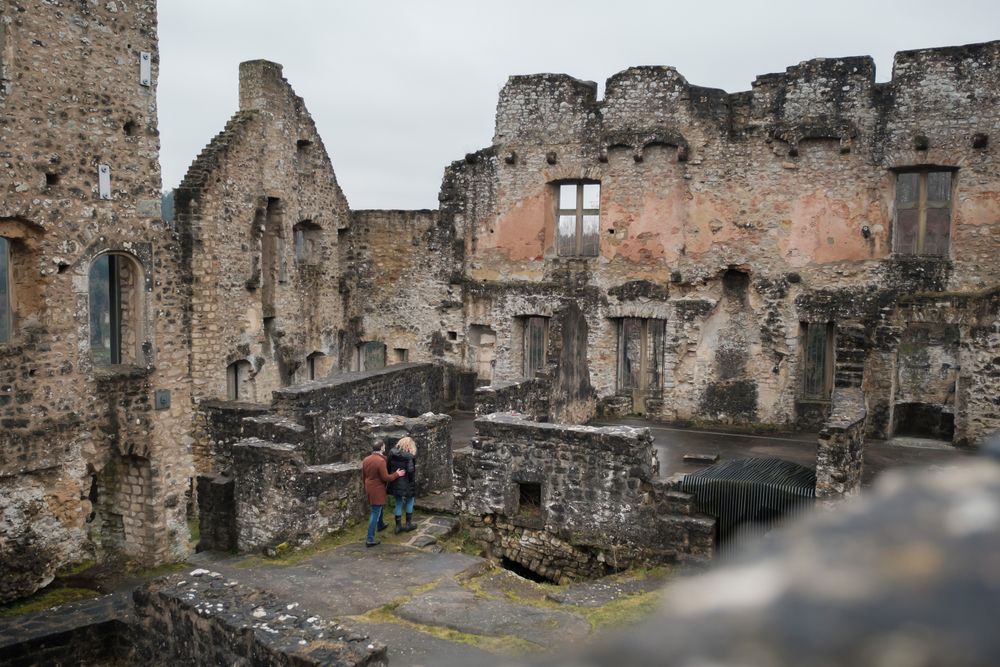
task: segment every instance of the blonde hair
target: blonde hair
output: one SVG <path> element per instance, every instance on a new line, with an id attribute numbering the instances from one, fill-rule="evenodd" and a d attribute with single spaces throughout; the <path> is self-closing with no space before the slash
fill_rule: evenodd
<path id="1" fill-rule="evenodd" d="M 416 442 L 410 437 L 403 437 L 396 443 L 396 447 L 405 451 L 415 456 L 417 453 L 417 449 Z"/>

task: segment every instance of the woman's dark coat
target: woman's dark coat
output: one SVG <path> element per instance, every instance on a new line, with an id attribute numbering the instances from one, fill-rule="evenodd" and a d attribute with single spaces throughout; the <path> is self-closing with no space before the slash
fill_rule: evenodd
<path id="1" fill-rule="evenodd" d="M 406 475 L 390 482 L 388 486 L 388 493 L 397 496 L 409 497 L 417 495 L 417 486 L 415 470 L 415 456 L 406 451 L 395 447 L 389 452 L 387 469 L 390 474 L 400 470 L 406 470 Z"/>

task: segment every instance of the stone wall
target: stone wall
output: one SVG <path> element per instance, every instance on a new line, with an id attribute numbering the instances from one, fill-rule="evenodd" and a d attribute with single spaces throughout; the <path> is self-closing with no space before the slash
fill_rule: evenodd
<path id="1" fill-rule="evenodd" d="M 857 389 L 837 389 L 834 394 L 832 415 L 819 434 L 816 471 L 816 497 L 822 499 L 836 499 L 856 494 L 860 490 L 867 415 L 862 392 Z"/>
<path id="2" fill-rule="evenodd" d="M 247 439 L 233 445 L 234 508 L 235 512 L 236 546 L 239 551 L 253 551 L 286 542 L 299 546 L 307 545 L 360 519 L 366 512 L 360 462 L 308 465 L 299 449 L 292 444 L 267 442 L 256 439 Z"/>
<path id="3" fill-rule="evenodd" d="M 452 459 L 451 416 L 439 414 L 427 414 L 413 418 L 383 414 L 360 414 L 344 421 L 342 441 L 346 450 L 342 460 L 355 461 L 363 459 L 380 443 L 385 442 L 387 453 L 398 439 L 408 436 L 414 439 L 417 445 L 416 476 L 419 497 L 434 492 L 449 491 L 452 486 Z"/>
<path id="4" fill-rule="evenodd" d="M 553 581 L 593 576 L 641 564 L 710 558 L 714 550 L 715 520 L 695 513 L 689 496 L 679 492 L 676 484 L 654 478 L 654 452 L 648 428 L 567 426 L 526 421 L 512 414 L 493 414 L 476 420 L 477 435 L 469 448 L 455 453 L 455 502 L 475 537 L 492 556 L 509 559 Z"/>
<path id="5" fill-rule="evenodd" d="M 341 275 L 339 237 L 350 227 L 350 213 L 322 141 L 302 99 L 295 94 L 276 63 L 258 60 L 240 64 L 239 110 L 195 160 L 175 194 L 176 221 L 187 247 L 186 268 L 192 282 L 192 377 L 195 397 L 267 402 L 273 389 L 322 377 L 343 365 L 338 347 L 345 321 L 344 303 L 338 288 Z M 227 385 L 227 367 L 239 361 L 247 365 L 237 396 Z"/>
<path id="6" fill-rule="evenodd" d="M 358 370 L 357 343 L 375 341 L 385 344 L 388 363 L 446 360 L 456 362 L 464 337 L 460 265 L 456 261 L 452 230 L 442 225 L 437 211 L 353 210 L 349 242 L 341 248 L 341 263 L 347 270 L 341 283 L 342 289 L 352 308 L 349 334 L 353 339 L 344 341 L 343 354 L 352 356 L 349 368 Z"/>
<path id="7" fill-rule="evenodd" d="M 377 412 L 410 416 L 441 411 L 444 392 L 444 371 L 439 364 L 401 363 L 374 370 L 343 373 L 324 380 L 285 388 L 274 392 L 273 408 L 277 414 L 294 419 L 305 426 L 315 439 L 330 443 L 340 437 L 340 424 L 345 417 L 361 412 Z"/>
<path id="8" fill-rule="evenodd" d="M 500 382 L 476 389 L 475 414 L 480 417 L 497 412 L 515 412 L 532 421 L 547 421 L 549 413 L 549 401 L 551 390 L 551 385 L 546 378 L 536 376 L 535 378 L 509 382 Z"/>
<path id="9" fill-rule="evenodd" d="M 0 503 L 6 509 L 0 523 L 0 602 L 32 592 L 49 581 L 58 567 L 78 561 L 115 556 L 150 565 L 183 557 L 189 548 L 184 499 L 191 479 L 189 349 L 186 331 L 189 296 L 181 271 L 182 242 L 161 218 L 156 93 L 159 70 L 156 5 L 152 0 L 124 3 L 54 3 L 30 0 L 0 6 L 3 41 L 0 78 L 0 191 L 0 234 L 10 245 L 12 327 L 8 340 L 0 340 Z M 90 281 L 93 261 L 114 254 L 122 268 L 121 364 L 109 365 L 110 356 L 93 352 L 89 289 L 102 290 L 100 280 Z M 109 187 L 100 188 L 102 167 Z M 149 80 L 140 80 L 146 62 Z"/>
<path id="10" fill-rule="evenodd" d="M 260 664 L 303 667 L 315 665 L 375 666 L 388 664 L 385 646 L 373 643 L 366 637 L 332 622 L 315 616 L 293 603 L 203 570 L 195 570 L 190 573 L 171 575 L 136 590 L 134 597 L 136 619 L 134 625 L 135 648 L 131 656 L 136 663 L 156 665 L 197 664 Z"/>
<path id="11" fill-rule="evenodd" d="M 961 431 L 964 422 L 992 422 L 995 410 L 979 403 L 950 360 L 971 340 L 967 330 L 941 354 L 925 350 L 951 369 L 936 383 L 910 383 L 920 396 L 894 395 L 908 388 L 869 374 L 895 356 L 900 334 L 885 326 L 906 296 L 923 291 L 963 295 L 997 285 L 999 274 L 986 258 L 996 253 L 1000 212 L 994 196 L 1000 180 L 991 132 L 998 122 L 997 110 L 977 92 L 997 87 L 999 41 L 982 44 L 898 53 L 890 82 L 877 84 L 871 58 L 817 59 L 757 79 L 749 92 L 730 93 L 693 86 L 671 67 L 634 67 L 609 78 L 602 101 L 594 84 L 555 74 L 512 76 L 500 94 L 493 145 L 448 166 L 441 191 L 440 227 L 453 229 L 462 267 L 466 331 L 456 335 L 466 348 L 454 355 L 471 370 L 487 371 L 474 339 L 489 331 L 490 383 L 515 382 L 523 377 L 523 318 L 552 315 L 557 306 L 573 300 L 586 317 L 589 376 L 606 413 L 643 412 L 661 420 L 765 426 L 818 426 L 829 416 L 832 387 L 862 386 L 873 394 L 872 434 L 892 435 L 894 404 L 938 405 L 938 414 L 955 415 L 955 442 L 976 442 Z M 914 256 L 893 252 L 897 173 L 933 166 L 952 169 L 950 243 L 946 256 Z M 598 256 L 562 258 L 555 250 L 558 185 L 569 182 L 601 183 Z M 629 318 L 663 323 L 662 343 L 650 341 L 647 358 L 662 356 L 662 373 L 634 395 L 620 377 L 621 330 Z M 833 363 L 820 396 L 806 396 L 803 342 L 807 328 L 834 325 Z M 959 377 L 947 406 L 935 397 L 950 376 Z M 926 348 L 918 336 L 904 338 L 921 356 Z"/>

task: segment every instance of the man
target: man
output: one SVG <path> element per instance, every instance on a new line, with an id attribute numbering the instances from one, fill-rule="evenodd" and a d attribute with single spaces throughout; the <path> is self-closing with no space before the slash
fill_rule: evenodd
<path id="1" fill-rule="evenodd" d="M 362 470 L 365 489 L 371 506 L 371 513 L 366 542 L 366 547 L 372 547 L 381 543 L 375 539 L 375 532 L 381 521 L 382 509 L 387 497 L 386 488 L 388 483 L 406 475 L 405 470 L 401 470 L 391 474 L 387 472 L 387 463 L 385 457 L 385 443 L 381 442 L 378 446 L 374 447 L 371 454 L 363 460 Z"/>

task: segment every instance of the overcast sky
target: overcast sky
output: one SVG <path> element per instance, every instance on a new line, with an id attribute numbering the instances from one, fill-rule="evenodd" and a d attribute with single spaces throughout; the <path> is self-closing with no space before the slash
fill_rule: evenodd
<path id="1" fill-rule="evenodd" d="M 313 116 L 352 208 L 435 208 L 444 166 L 491 143 L 497 94 L 509 75 L 561 71 L 603 85 L 609 76 L 632 65 L 672 65 L 693 84 L 735 91 L 748 90 L 753 79 L 815 57 L 874 56 L 879 81 L 889 80 L 894 51 L 1000 39 L 1000 2 L 993 0 L 905 1 L 860 0 L 763 2 L 645 2 L 618 0 L 549 2 L 544 0 L 461 1 L 380 0 L 376 2 L 324 0 L 159 0 L 161 69 L 158 92 L 164 189 L 176 187 L 197 153 L 223 126 L 238 107 L 238 63 L 259 58 L 276 61 Z"/>

